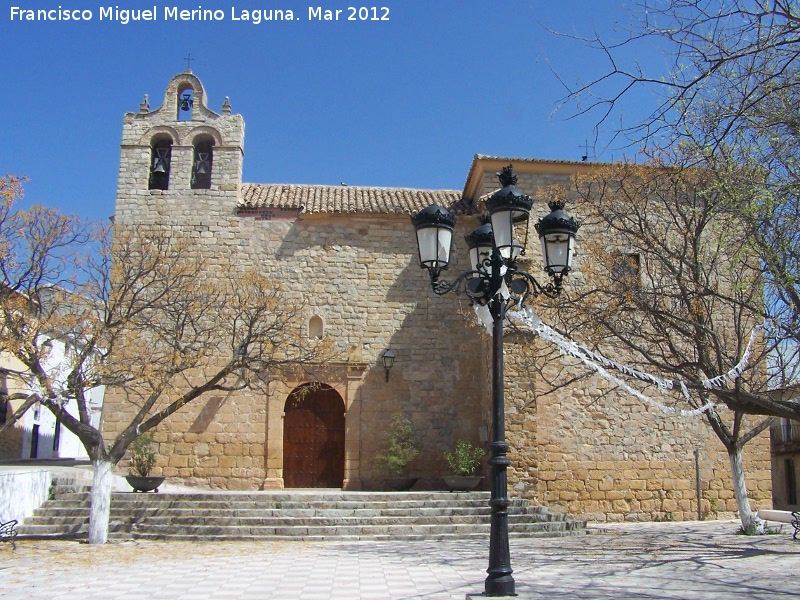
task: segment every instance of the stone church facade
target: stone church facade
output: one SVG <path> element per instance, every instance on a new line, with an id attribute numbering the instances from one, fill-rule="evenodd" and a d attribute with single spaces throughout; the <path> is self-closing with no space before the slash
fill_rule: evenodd
<path id="1" fill-rule="evenodd" d="M 208 108 L 206 92 L 198 78 L 188 70 L 171 79 L 161 106 L 152 110 L 146 97 L 139 110 L 124 117 L 114 226 L 158 225 L 173 228 L 192 238 L 208 257 L 225 257 L 244 271 L 253 268 L 282 283 L 287 294 L 306 298 L 308 335 L 332 339 L 342 360 L 318 366 L 309 381 L 278 377 L 266 390 L 204 397 L 174 415 L 157 429 L 158 470 L 173 482 L 212 488 L 245 489 L 336 487 L 352 490 L 381 488 L 382 479 L 375 462 L 392 415 L 400 412 L 412 421 L 420 453 L 408 471 L 420 479 L 415 489 L 439 488 L 448 469 L 443 455 L 459 438 L 482 444 L 490 426 L 490 340 L 476 322 L 466 298 L 433 295 L 427 273 L 419 268 L 415 238 L 408 216 L 435 202 L 458 216 L 450 273 L 466 270 L 465 235 L 477 226 L 481 198 L 498 188 L 495 173 L 512 161 L 521 188 L 536 199 L 531 218 L 547 214 L 542 192 L 549 184 L 568 183 L 571 176 L 592 164 L 475 156 L 461 190 L 423 190 L 395 188 L 243 183 L 244 121 L 225 99 L 219 114 Z M 703 514 L 730 516 L 735 509 L 727 454 L 702 419 L 677 419 L 608 389 L 602 380 L 589 379 L 551 394 L 537 394 L 537 376 L 523 358 L 527 337 L 509 335 L 506 341 L 506 427 L 512 465 L 508 470 L 510 495 L 526 497 L 573 516 L 598 520 L 691 519 L 697 515 L 695 449 L 700 456 Z M 746 449 L 748 488 L 757 507 L 770 506 L 770 441 L 763 435 Z M 106 393 L 103 428 L 110 437 L 121 427 L 125 410 L 120 397 Z M 530 240 L 528 270 L 539 277 L 538 240 Z M 386 374 L 381 356 L 389 348 L 396 354 L 393 368 Z M 580 282 L 580 232 L 576 274 L 570 278 Z"/>

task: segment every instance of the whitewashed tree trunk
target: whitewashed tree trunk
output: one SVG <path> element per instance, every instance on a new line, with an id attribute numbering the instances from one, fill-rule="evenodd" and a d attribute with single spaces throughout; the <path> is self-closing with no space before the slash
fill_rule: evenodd
<path id="1" fill-rule="evenodd" d="M 90 544 L 103 544 L 107 542 L 110 516 L 110 511 L 112 484 L 113 477 L 112 473 L 113 463 L 106 461 L 96 460 L 92 462 L 94 470 L 90 501 L 89 533 L 88 540 Z"/>
<path id="2" fill-rule="evenodd" d="M 750 535 L 761 534 L 765 533 L 765 524 L 752 510 L 750 506 L 745 480 L 745 476 L 742 458 L 742 448 L 737 446 L 729 452 L 734 490 L 743 530 L 746 534 Z"/>

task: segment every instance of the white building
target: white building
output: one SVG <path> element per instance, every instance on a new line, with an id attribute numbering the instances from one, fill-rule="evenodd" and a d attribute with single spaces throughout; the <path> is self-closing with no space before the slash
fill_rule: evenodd
<path id="1" fill-rule="evenodd" d="M 0 457 L 6 459 L 48 459 L 65 458 L 88 459 L 87 452 L 78 438 L 61 424 L 50 411 L 36 404 L 28 410 L 16 426 L 16 436 L 7 431 L 3 436 L 20 441 L 14 444 L 16 450 L 6 444 Z M 59 378 L 67 363 L 66 344 L 60 340 L 55 339 L 45 342 L 51 347 L 44 368 L 55 377 Z M 16 374 L 21 370 L 18 363 L 8 357 L 4 357 L 5 386 L 8 392 L 23 392 L 29 389 L 23 377 Z M 88 391 L 87 398 L 91 415 L 91 424 L 96 427 L 100 427 L 105 386 L 98 386 Z M 77 400 L 64 397 L 63 401 L 67 412 L 78 418 Z M 22 401 L 15 401 L 5 408 L 9 417 Z"/>

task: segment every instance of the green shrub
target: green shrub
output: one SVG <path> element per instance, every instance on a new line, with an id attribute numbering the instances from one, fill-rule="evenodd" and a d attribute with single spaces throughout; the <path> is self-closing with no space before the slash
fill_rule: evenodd
<path id="1" fill-rule="evenodd" d="M 152 446 L 153 442 L 153 433 L 149 433 L 141 435 L 134 440 L 130 447 L 130 470 L 131 474 L 147 477 L 154 466 L 156 461 L 155 454 Z"/>
<path id="2" fill-rule="evenodd" d="M 444 456 L 449 465 L 453 475 L 460 476 L 468 476 L 476 474 L 479 470 L 484 453 L 483 448 L 474 446 L 469 442 L 465 440 L 458 440 L 452 453 L 447 451 Z"/>
<path id="3" fill-rule="evenodd" d="M 414 437 L 414 430 L 411 421 L 405 416 L 398 414 L 392 417 L 389 426 L 387 439 L 382 449 L 376 456 L 376 462 L 379 469 L 385 476 L 394 477 L 401 476 L 406 468 L 419 454 Z"/>

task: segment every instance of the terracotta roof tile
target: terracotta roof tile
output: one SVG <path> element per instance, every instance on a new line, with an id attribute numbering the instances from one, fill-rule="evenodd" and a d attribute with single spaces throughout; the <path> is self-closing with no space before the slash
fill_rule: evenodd
<path id="1" fill-rule="evenodd" d="M 431 204 L 437 204 L 446 208 L 455 214 L 470 214 L 475 212 L 475 207 L 470 203 L 462 199 L 462 192 L 454 190 L 421 190 L 415 189 L 288 184 L 242 184 L 239 205 L 239 209 L 262 209 L 267 208 L 298 211 L 308 213 L 341 213 L 345 214 L 368 213 L 395 214 L 413 214 Z"/>

